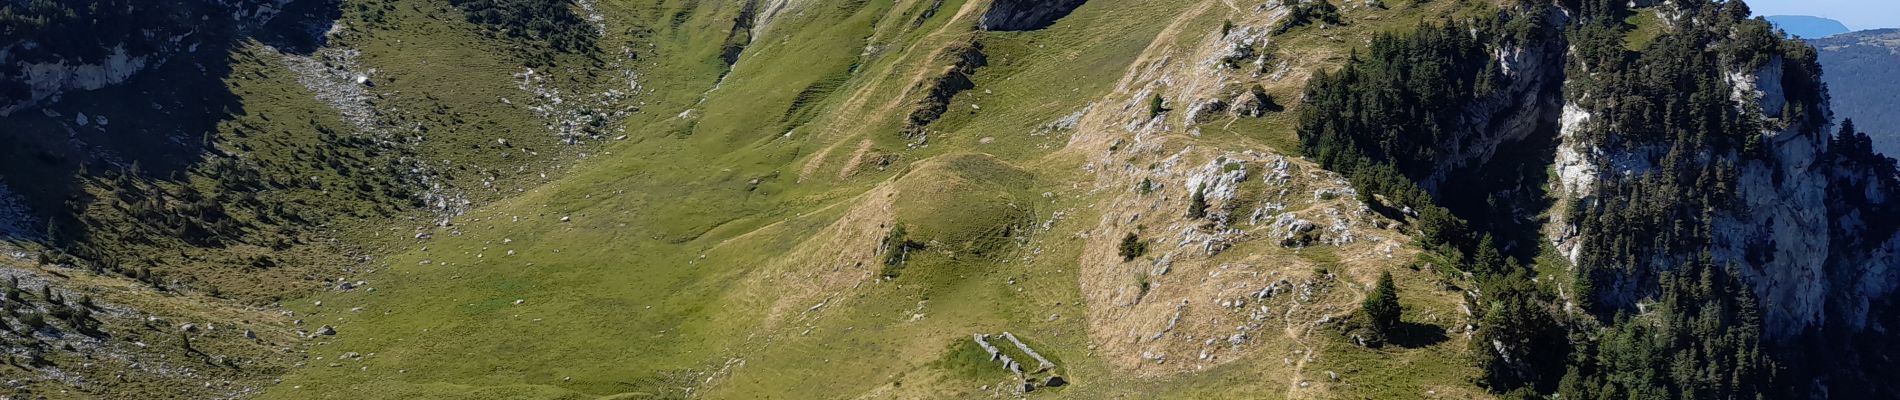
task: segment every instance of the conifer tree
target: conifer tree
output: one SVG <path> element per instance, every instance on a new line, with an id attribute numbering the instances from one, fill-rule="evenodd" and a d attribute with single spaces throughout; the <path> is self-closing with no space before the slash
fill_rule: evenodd
<path id="1" fill-rule="evenodd" d="M 1205 188 L 1201 185 L 1197 185 L 1191 197 L 1187 217 L 1194 219 L 1198 219 L 1206 217 L 1206 213 L 1208 206 L 1205 196 Z"/>
<path id="2" fill-rule="evenodd" d="M 1400 322 L 1402 310 L 1392 276 L 1389 272 L 1383 272 L 1378 279 L 1373 289 L 1367 296 L 1362 304 L 1362 310 L 1366 314 L 1370 328 L 1380 336 L 1389 336 Z"/>

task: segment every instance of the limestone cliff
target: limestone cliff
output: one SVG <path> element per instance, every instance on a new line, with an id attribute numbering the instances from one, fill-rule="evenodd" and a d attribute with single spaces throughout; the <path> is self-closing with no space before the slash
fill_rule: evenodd
<path id="1" fill-rule="evenodd" d="M 1463 131 L 1437 147 L 1445 152 L 1423 185 L 1442 199 L 1481 189 L 1494 198 L 1543 197 L 1492 204 L 1515 218 L 1548 217 L 1538 235 L 1573 265 L 1593 262 L 1582 256 L 1594 245 L 1580 219 L 1592 218 L 1578 209 L 1615 206 L 1631 193 L 1605 193 L 1605 185 L 1624 185 L 1665 174 L 1685 156 L 1698 168 L 1732 172 L 1730 187 L 1692 187 L 1690 191 L 1720 191 L 1732 199 L 1718 201 L 1707 216 L 1666 222 L 1707 231 L 1707 243 L 1694 250 L 1677 249 L 1596 266 L 1620 271 L 1615 278 L 1600 283 L 1598 297 L 1613 306 L 1634 308 L 1653 293 L 1656 277 L 1707 252 L 1715 264 L 1728 266 L 1751 285 L 1761 301 L 1770 336 L 1784 340 L 1819 331 L 1879 329 L 1877 315 L 1900 282 L 1891 267 L 1900 261 L 1900 240 L 1888 226 L 1896 215 L 1894 184 L 1880 170 L 1846 162 L 1830 141 L 1835 128 L 1808 115 L 1828 115 L 1826 100 L 1813 89 L 1819 85 L 1788 49 L 1766 49 L 1758 62 L 1732 62 L 1711 73 L 1728 94 L 1724 102 L 1738 120 L 1759 121 L 1759 144 L 1699 149 L 1685 154 L 1671 154 L 1673 142 L 1657 139 L 1652 132 L 1628 132 L 1596 111 L 1612 97 L 1631 94 L 1596 92 L 1577 80 L 1599 78 L 1596 66 L 1587 64 L 1559 33 L 1546 41 L 1504 46 L 1493 51 L 1495 66 L 1505 78 L 1501 87 L 1468 106 L 1463 113 Z M 1510 173 L 1498 163 L 1533 150 L 1539 142 L 1553 142 L 1554 152 L 1535 154 L 1548 164 L 1551 180 L 1543 191 L 1526 189 L 1537 181 L 1472 188 L 1473 175 Z M 1684 14 L 1664 4 L 1661 15 Z M 1547 201 L 1549 210 L 1522 207 Z M 1687 199 L 1675 201 L 1675 206 L 1693 208 Z M 1554 11 L 1550 18 L 1560 21 L 1569 17 Z"/>
<path id="2" fill-rule="evenodd" d="M 1727 102 L 1737 115 L 1762 121 L 1759 152 L 1710 149 L 1693 157 L 1707 169 L 1730 163 L 1734 168 L 1733 188 L 1696 187 L 1701 191 L 1731 190 L 1734 199 L 1707 217 L 1710 240 L 1706 248 L 1715 264 L 1728 266 L 1751 285 L 1761 301 L 1770 337 L 1783 340 L 1827 329 L 1858 331 L 1869 327 L 1872 311 L 1900 285 L 1892 270 L 1898 241 L 1890 230 L 1868 220 L 1891 221 L 1893 208 L 1887 205 L 1894 189 L 1878 171 L 1845 167 L 1829 140 L 1834 128 L 1784 111 L 1800 107 L 1817 108 L 1813 115 L 1827 115 L 1825 98 L 1791 95 L 1790 86 L 1816 87 L 1811 76 L 1788 71 L 1790 60 L 1778 52 L 1755 68 L 1731 66 L 1721 73 L 1722 83 L 1732 90 Z M 1568 208 L 1600 204 L 1604 182 L 1640 179 L 1669 165 L 1670 149 L 1665 143 L 1636 143 L 1617 139 L 1638 133 L 1616 131 L 1586 104 L 1603 93 L 1566 93 L 1553 168 L 1553 195 Z M 1546 240 L 1575 264 L 1589 245 L 1573 214 L 1559 210 L 1545 230 Z M 1646 277 L 1607 282 L 1602 294 L 1611 303 L 1630 303 L 1646 295 Z M 1639 261 L 1632 270 L 1665 270 L 1698 256 L 1688 251 Z"/>

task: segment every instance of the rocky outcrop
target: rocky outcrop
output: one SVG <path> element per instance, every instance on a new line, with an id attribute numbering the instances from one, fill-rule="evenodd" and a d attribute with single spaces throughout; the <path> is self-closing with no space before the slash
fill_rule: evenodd
<path id="1" fill-rule="evenodd" d="M 1758 153 L 1712 150 L 1697 156 L 1709 169 L 1725 163 L 1734 169 L 1733 200 L 1708 215 L 1709 242 L 1706 249 L 1716 265 L 1732 266 L 1736 274 L 1751 285 L 1762 306 L 1769 337 L 1787 339 L 1818 330 L 1838 328 L 1856 332 L 1867 327 L 1900 284 L 1900 275 L 1891 267 L 1900 263 L 1900 241 L 1889 228 L 1900 207 L 1885 205 L 1895 188 L 1884 187 L 1878 171 L 1848 170 L 1834 165 L 1829 126 L 1785 113 L 1804 108 L 1825 116 L 1825 100 L 1817 104 L 1797 87 L 1806 76 L 1801 67 L 1777 54 L 1754 64 L 1732 65 L 1716 74 L 1732 90 L 1727 100 L 1737 112 L 1764 120 Z M 1458 179 L 1467 171 L 1492 169 L 1488 164 L 1520 148 L 1524 140 L 1554 135 L 1549 198 L 1558 199 L 1542 237 L 1574 264 L 1585 263 L 1586 234 L 1569 209 L 1600 203 L 1606 182 L 1627 181 L 1662 170 L 1670 145 L 1640 140 L 1643 132 L 1615 132 L 1587 104 L 1596 93 L 1564 93 L 1567 46 L 1557 39 L 1553 43 L 1507 46 L 1492 53 L 1506 80 L 1500 90 L 1465 109 L 1461 122 L 1468 130 L 1438 146 L 1449 150 L 1423 185 L 1434 193 L 1470 189 Z M 1631 275 L 1597 283 L 1600 299 L 1627 308 L 1650 295 L 1658 272 L 1671 270 L 1697 257 L 1695 253 L 1644 256 L 1636 265 L 1614 265 Z"/>
<path id="2" fill-rule="evenodd" d="M 1821 164 L 1826 155 L 1827 133 L 1793 127 L 1763 131 L 1769 150 L 1767 160 L 1754 161 L 1741 166 L 1736 192 L 1742 206 L 1715 217 L 1713 246 L 1715 261 L 1740 266 L 1737 271 L 1753 285 L 1764 306 L 1771 333 L 1792 334 L 1824 321 L 1826 298 L 1834 283 L 1825 278 L 1830 250 L 1830 224 L 1826 211 L 1827 173 Z M 1781 62 L 1778 58 L 1757 71 L 1732 72 L 1727 75 L 1735 90 L 1732 100 L 1743 111 L 1757 106 L 1764 116 L 1777 117 L 1787 101 L 1781 88 Z"/>
<path id="3" fill-rule="evenodd" d="M 1740 113 L 1755 113 L 1771 123 L 1762 131 L 1763 155 L 1738 158 L 1733 207 L 1716 210 L 1710 221 L 1710 254 L 1717 265 L 1727 265 L 1751 286 L 1761 303 L 1769 336 L 1782 340 L 1829 327 L 1857 331 L 1867 327 L 1881 299 L 1891 296 L 1900 281 L 1892 266 L 1900 262 L 1900 240 L 1890 228 L 1870 229 L 1869 220 L 1889 221 L 1895 210 L 1885 204 L 1893 187 L 1882 187 L 1875 172 L 1850 170 L 1834 165 L 1828 126 L 1789 121 L 1783 112 L 1792 100 L 1783 84 L 1788 78 L 1783 59 L 1775 56 L 1755 70 L 1729 71 L 1721 74 L 1733 90 L 1729 100 Z M 1564 104 L 1561 114 L 1559 140 L 1553 169 L 1555 197 L 1572 204 L 1587 204 L 1597 200 L 1602 181 L 1654 172 L 1667 149 L 1658 145 L 1608 145 L 1597 142 L 1607 135 L 1587 135 L 1600 130 L 1595 115 L 1573 100 Z M 1583 249 L 1578 223 L 1555 211 L 1552 226 L 1545 229 L 1546 239 L 1576 264 Z M 1603 295 L 1610 301 L 1626 303 L 1644 295 L 1641 282 L 1612 282 Z M 1670 257 L 1661 257 L 1638 269 L 1673 269 Z M 1683 261 L 1694 255 L 1678 255 Z"/>
<path id="4" fill-rule="evenodd" d="M 1556 124 L 1562 109 L 1561 85 L 1564 69 L 1564 44 L 1561 40 L 1551 39 L 1544 42 L 1500 48 L 1493 51 L 1493 58 L 1506 83 L 1500 90 L 1464 109 L 1461 126 L 1471 129 L 1467 134 L 1456 136 L 1438 147 L 1450 151 L 1441 160 L 1439 168 L 1421 184 L 1433 193 L 1455 173 L 1463 171 L 1468 167 L 1483 165 L 1512 144 L 1524 141 L 1534 135 L 1551 133 L 1540 131 Z"/>
<path id="5" fill-rule="evenodd" d="M 243 31 L 263 25 L 276 16 L 291 0 L 207 0 L 179 6 L 173 11 L 181 16 L 172 19 L 154 18 L 154 26 L 140 27 L 138 35 L 126 37 L 126 41 L 103 44 L 103 56 L 64 54 L 31 40 L 0 45 L 0 76 L 4 76 L 0 89 L 7 89 L 0 96 L 0 117 L 36 105 L 71 90 L 94 90 L 121 83 L 135 75 L 161 63 L 172 54 L 195 51 L 208 40 L 220 40 L 220 29 Z"/>
<path id="6" fill-rule="evenodd" d="M 950 58 L 950 65 L 942 75 L 925 83 L 926 87 L 918 88 L 924 93 L 924 97 L 918 100 L 907 120 L 902 135 L 916 145 L 921 145 L 928 140 L 928 126 L 940 118 L 947 112 L 951 99 L 958 94 L 976 87 L 972 77 L 976 70 L 987 65 L 988 61 L 981 42 L 971 42 L 946 49 L 941 53 L 942 57 Z"/>
<path id="7" fill-rule="evenodd" d="M 1844 152 L 1851 150 L 1830 141 L 1829 129 L 1803 129 L 1796 127 L 1763 132 L 1770 149 L 1770 160 L 1745 165 L 1738 190 L 1746 208 L 1717 221 L 1717 259 L 1744 266 L 1741 274 L 1752 282 L 1767 311 L 1770 333 L 1783 338 L 1819 329 L 1863 330 L 1875 317 L 1873 307 L 1900 289 L 1900 275 L 1893 269 L 1900 264 L 1900 243 L 1893 226 L 1900 212 L 1896 207 L 1890 171 L 1856 168 Z M 1752 73 L 1730 74 L 1738 102 L 1745 109 L 1757 107 L 1766 116 L 1780 117 L 1786 103 L 1783 60 L 1776 58 Z"/>
<path id="8" fill-rule="evenodd" d="M 738 62 L 739 58 L 752 41 L 754 37 L 754 29 L 758 20 L 758 12 L 760 5 L 759 0 L 748 0 L 743 5 L 738 15 L 734 19 L 734 25 L 730 30 L 721 49 L 720 58 L 725 66 L 729 68 Z"/>
<path id="9" fill-rule="evenodd" d="M 980 25 L 983 30 L 994 31 L 1017 31 L 1041 29 L 1068 15 L 1083 4 L 1087 0 L 996 0 L 981 18 Z"/>
<path id="10" fill-rule="evenodd" d="M 63 60 L 31 63 L 19 63 L 14 65 L 20 72 L 11 78 L 26 86 L 28 95 L 22 98 L 7 98 L 5 105 L 0 107 L 0 115 L 8 115 L 22 108 L 31 106 L 63 92 L 71 90 L 94 90 L 122 82 L 153 64 L 154 54 L 130 55 L 123 44 L 112 49 L 104 60 L 96 63 L 80 63 Z M 10 60 L 6 50 L 0 50 L 0 61 Z"/>

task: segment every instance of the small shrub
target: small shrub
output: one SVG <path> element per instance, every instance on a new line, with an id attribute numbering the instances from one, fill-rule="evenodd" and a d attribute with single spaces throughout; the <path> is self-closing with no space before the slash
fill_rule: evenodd
<path id="1" fill-rule="evenodd" d="M 1124 258 L 1124 261 L 1131 261 L 1144 255 L 1147 251 L 1147 243 L 1141 240 L 1137 234 L 1130 233 L 1125 236 L 1120 245 L 1118 254 Z"/>

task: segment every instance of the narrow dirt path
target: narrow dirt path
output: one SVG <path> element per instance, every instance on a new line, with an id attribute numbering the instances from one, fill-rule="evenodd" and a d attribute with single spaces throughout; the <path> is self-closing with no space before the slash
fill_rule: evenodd
<path id="1" fill-rule="evenodd" d="M 1288 322 L 1284 332 L 1288 339 L 1301 346 L 1301 358 L 1294 363 L 1285 398 L 1291 399 L 1304 398 L 1298 394 L 1302 388 L 1299 384 L 1305 381 L 1305 367 L 1311 362 L 1316 361 L 1315 353 L 1317 349 L 1313 348 L 1313 332 L 1321 327 L 1319 321 L 1328 321 L 1343 317 L 1357 309 L 1352 307 L 1344 311 L 1326 314 L 1316 320 L 1305 322 L 1297 322 L 1293 316 L 1300 305 L 1296 304 L 1287 311 L 1285 319 Z M 1350 292 L 1350 304 L 1358 304 L 1364 300 L 1365 291 L 1354 285 L 1339 284 L 1334 287 L 1345 289 Z"/>

